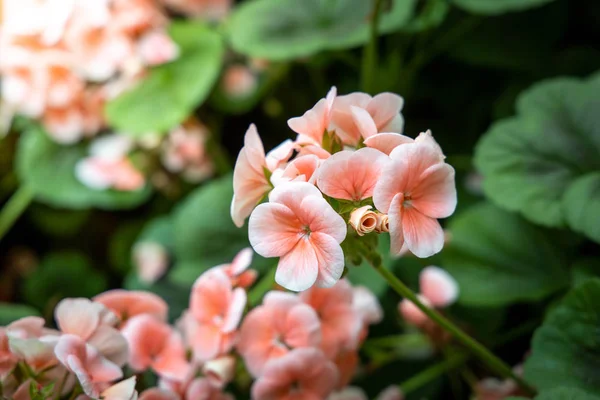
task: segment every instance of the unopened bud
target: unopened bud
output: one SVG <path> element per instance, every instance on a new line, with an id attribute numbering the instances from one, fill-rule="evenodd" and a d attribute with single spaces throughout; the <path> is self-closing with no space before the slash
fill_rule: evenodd
<path id="1" fill-rule="evenodd" d="M 387 214 L 377 214 L 377 224 L 375 230 L 375 232 L 380 233 L 385 233 L 389 232 L 389 218 Z"/>
<path id="2" fill-rule="evenodd" d="M 367 205 L 354 210 L 351 214 L 349 222 L 351 226 L 355 229 L 359 236 L 372 232 L 376 229 L 377 225 L 377 215 L 373 210 L 372 212 L 372 207 Z"/>
<path id="3" fill-rule="evenodd" d="M 231 356 L 225 356 L 206 362 L 203 367 L 203 372 L 210 381 L 217 387 L 223 387 L 233 380 L 235 372 L 235 359 Z"/>

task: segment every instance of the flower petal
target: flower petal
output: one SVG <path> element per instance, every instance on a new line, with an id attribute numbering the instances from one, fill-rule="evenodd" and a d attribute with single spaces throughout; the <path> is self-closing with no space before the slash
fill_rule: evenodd
<path id="1" fill-rule="evenodd" d="M 436 219 L 426 216 L 414 208 L 408 207 L 403 210 L 402 215 L 402 229 L 408 249 L 418 257 L 423 258 L 429 257 L 441 251 L 444 244 L 444 233 L 439 223 Z"/>
<path id="2" fill-rule="evenodd" d="M 419 185 L 411 192 L 412 201 L 412 205 L 423 214 L 433 218 L 445 218 L 449 216 L 454 212 L 457 202 L 457 195 L 455 183 L 455 171 L 450 165 L 442 163 L 431 166 L 421 174 Z"/>
<path id="3" fill-rule="evenodd" d="M 426 297 L 433 306 L 438 307 L 446 307 L 456 301 L 459 291 L 458 285 L 454 278 L 446 271 L 436 266 L 429 266 L 422 270 L 419 278 L 420 284 L 420 290 L 424 297 Z"/>
<path id="4" fill-rule="evenodd" d="M 278 284 L 289 290 L 296 291 L 302 291 L 307 289 L 315 283 L 319 275 L 319 262 L 312 244 L 308 239 L 300 239 L 292 250 L 280 258 L 276 271 L 275 280 Z"/>
<path id="5" fill-rule="evenodd" d="M 270 202 L 258 206 L 253 212 L 250 218 L 248 232 L 250 242 L 255 251 L 263 257 L 280 257 L 290 252 L 300 239 L 299 233 L 302 229 L 299 221 L 296 215 L 285 205 Z"/>

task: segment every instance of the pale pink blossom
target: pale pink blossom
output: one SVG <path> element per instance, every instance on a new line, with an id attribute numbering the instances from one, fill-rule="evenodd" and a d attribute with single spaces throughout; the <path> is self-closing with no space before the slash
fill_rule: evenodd
<path id="1" fill-rule="evenodd" d="M 250 269 L 249 268 L 252 262 L 253 254 L 253 250 L 249 247 L 241 250 L 234 258 L 230 264 L 225 264 L 219 265 L 213 268 L 222 270 L 231 280 L 231 284 L 235 287 L 248 288 L 254 283 L 257 277 L 257 271 Z"/>
<path id="2" fill-rule="evenodd" d="M 439 150 L 428 143 L 423 142 L 400 145 L 393 150 L 390 156 L 391 161 L 385 166 L 373 194 L 373 201 L 379 211 L 388 215 L 392 254 L 399 255 L 404 244 L 414 254 L 419 257 L 428 257 L 441 251 L 444 244 L 444 233 L 437 219 L 451 216 L 456 206 L 456 192 L 453 168 L 441 160 Z"/>
<path id="3" fill-rule="evenodd" d="M 151 66 L 163 64 L 175 60 L 179 55 L 179 50 L 177 46 L 167 34 L 165 31 L 152 31 L 141 37 L 138 43 L 138 51 L 142 60 L 145 65 Z"/>
<path id="4" fill-rule="evenodd" d="M 303 116 L 289 119 L 288 124 L 291 129 L 299 135 L 297 141 L 298 143 L 309 144 L 320 146 L 322 145 L 324 135 L 327 130 L 330 123 L 333 105 L 336 98 L 337 91 L 336 87 L 332 87 L 325 98 L 319 100 L 313 108 L 305 112 Z"/>
<path id="5" fill-rule="evenodd" d="M 235 224 L 239 227 L 243 226 L 245 219 L 251 214 L 253 209 L 259 202 L 271 189 L 271 185 L 265 174 L 266 167 L 267 168 L 264 149 L 262 143 L 255 126 L 252 124 L 246 132 L 244 146 L 240 151 L 235 166 L 233 176 L 233 187 L 234 193 L 231 205 L 231 217 Z"/>
<path id="6" fill-rule="evenodd" d="M 161 160 L 167 170 L 174 173 L 182 173 L 184 179 L 195 183 L 206 179 L 212 175 L 214 171 L 214 166 L 212 160 L 206 150 L 206 143 L 210 135 L 208 129 L 203 125 L 194 121 L 189 121 L 172 130 L 167 137 L 162 147 Z"/>
<path id="7" fill-rule="evenodd" d="M 57 331 L 44 328 L 44 320 L 39 317 L 24 317 L 8 325 L 5 329 L 5 333 L 8 340 L 9 350 L 16 358 L 25 362 L 34 371 L 41 371 L 57 364 L 57 360 L 54 354 L 54 347 L 59 334 Z"/>
<path id="8" fill-rule="evenodd" d="M 189 371 L 190 366 L 186 359 L 185 347 L 181 335 L 166 323 L 148 314 L 140 314 L 128 320 L 122 331 L 128 343 L 130 353 L 129 364 L 135 371 L 143 371 L 149 367 L 159 375 L 174 380 L 182 380 Z"/>
<path id="9" fill-rule="evenodd" d="M 312 184 L 316 184 L 317 176 L 322 160 L 315 155 L 307 154 L 296 158 L 285 166 L 285 168 L 281 168 L 274 171 L 270 181 L 276 186 L 277 186 L 285 182 L 296 181 L 307 182 Z"/>
<path id="10" fill-rule="evenodd" d="M 228 383 L 232 381 L 235 376 L 235 365 L 236 361 L 233 356 L 223 356 L 206 362 L 202 367 L 202 371 L 205 377 L 211 381 L 215 387 L 225 387 Z"/>
<path id="11" fill-rule="evenodd" d="M 455 302 L 458 296 L 459 290 L 457 282 L 454 279 L 447 271 L 435 266 L 429 266 L 422 270 L 420 276 L 420 291 L 424 297 L 428 300 L 431 305 L 438 308 L 443 308 L 448 306 Z"/>
<path id="12" fill-rule="evenodd" d="M 269 362 L 260 378 L 255 382 L 252 388 L 252 399 L 259 400 L 309 400 L 326 399 L 333 391 L 338 378 L 338 373 L 334 364 L 325 357 L 318 349 L 310 348 L 301 348 L 292 351 L 283 357 L 275 359 Z"/>
<path id="13" fill-rule="evenodd" d="M 256 91 L 258 84 L 258 80 L 255 74 L 251 69 L 244 65 L 238 64 L 240 65 L 231 65 L 225 69 L 221 84 L 222 89 L 229 97 L 236 98 L 243 98 L 248 97 Z"/>
<path id="14" fill-rule="evenodd" d="M 350 216 L 349 223 L 355 230 L 359 236 L 363 236 L 371 232 L 375 231 L 378 225 L 378 215 L 372 210 L 372 206 L 368 205 L 356 209 L 351 212 Z"/>
<path id="15" fill-rule="evenodd" d="M 140 394 L 139 400 L 181 400 L 180 396 L 173 392 L 166 389 L 158 388 L 149 388 Z"/>
<path id="16" fill-rule="evenodd" d="M 411 301 L 407 299 L 402 299 L 398 306 L 399 313 L 401 314 L 406 321 L 415 326 L 419 327 L 423 327 L 429 321 L 429 317 Z M 419 294 L 417 296 L 421 303 L 427 307 L 431 308 L 432 306 L 428 299 L 424 295 Z"/>
<path id="17" fill-rule="evenodd" d="M 299 149 L 296 143 L 289 139 L 286 139 L 281 143 L 268 152 L 266 156 L 266 164 L 269 171 L 275 171 L 278 167 L 283 167 L 285 163 L 289 160 L 293 153 L 293 151 Z"/>
<path id="18" fill-rule="evenodd" d="M 240 331 L 240 337 L 237 349 L 243 358 L 250 373 L 256 377 L 262 375 L 266 364 L 271 360 L 281 357 L 294 348 L 319 346 L 321 342 L 321 327 L 318 315 L 313 308 L 303 303 L 295 294 L 273 291 L 266 295 L 261 306 L 252 309 L 244 319 Z"/>
<path id="19" fill-rule="evenodd" d="M 358 352 L 355 348 L 355 350 L 347 350 L 340 352 L 334 360 L 333 360 L 339 372 L 338 379 L 335 386 L 338 390 L 347 386 L 352 380 L 357 370 L 359 363 L 359 359 Z"/>
<path id="20" fill-rule="evenodd" d="M 207 361 L 226 353 L 233 347 L 236 337 L 237 330 L 246 304 L 246 292 L 241 288 L 233 288 L 231 281 L 225 272 L 219 269 L 211 269 L 200 276 L 193 286 L 190 301 L 190 309 L 183 318 L 183 323 L 186 340 L 193 351 L 195 359 L 199 361 Z"/>
<path id="21" fill-rule="evenodd" d="M 100 398 L 104 400 L 137 400 L 138 396 L 137 392 L 135 389 L 136 381 L 136 377 L 132 375 L 132 377 L 117 383 L 102 391 Z"/>
<path id="22" fill-rule="evenodd" d="M 269 195 L 269 202 L 256 207 L 249 220 L 249 239 L 255 251 L 265 257 L 280 257 L 275 277 L 277 283 L 290 290 L 299 291 L 305 290 L 315 284 L 320 287 L 332 287 L 340 278 L 344 268 L 344 256 L 340 243 L 345 239 L 347 230 L 345 221 L 330 206 L 316 187 L 308 183 L 300 182 L 292 182 L 279 185 Z"/>
<path id="23" fill-rule="evenodd" d="M 219 20 L 227 16 L 230 10 L 232 2 L 231 0 L 162 0 L 166 5 L 177 11 L 199 18 L 211 20 Z"/>
<path id="24" fill-rule="evenodd" d="M 353 308 L 362 318 L 364 324 L 366 325 L 377 324 L 383 320 L 383 310 L 377 298 L 371 290 L 363 286 L 355 286 L 352 288 L 353 292 Z"/>
<path id="25" fill-rule="evenodd" d="M 332 108 L 331 119 L 331 129 L 335 130 L 337 136 L 341 139 L 343 143 L 353 146 L 358 145 L 361 140 L 377 132 L 391 132 L 400 133 L 403 129 L 404 121 L 400 112 L 403 106 L 403 100 L 400 96 L 390 93 L 382 93 L 372 97 L 366 93 L 357 92 L 346 95 L 340 96 L 336 98 Z M 368 136 L 360 132 L 367 132 L 360 124 L 365 121 L 364 114 L 368 114 L 374 123 L 375 131 L 370 131 Z"/>
<path id="26" fill-rule="evenodd" d="M 356 312 L 353 306 L 353 291 L 351 286 L 347 280 L 344 279 L 339 281 L 333 286 L 329 288 L 321 288 L 313 287 L 299 294 L 301 300 L 312 307 L 318 314 L 320 321 L 322 338 L 320 347 L 328 358 L 333 359 L 343 350 L 353 350 L 357 348 L 359 336 L 363 326 L 363 322 L 362 315 Z"/>
<path id="27" fill-rule="evenodd" d="M 167 321 L 168 305 L 162 298 L 150 292 L 142 291 L 132 291 L 121 289 L 113 289 L 100 294 L 94 297 L 93 301 L 102 304 L 111 311 L 123 322 L 138 315 L 148 314 L 154 317 L 161 321 Z"/>
<path id="28" fill-rule="evenodd" d="M 55 348 L 55 354 L 58 359 L 68 370 L 76 375 L 85 393 L 92 398 L 98 398 L 103 387 L 103 384 L 109 383 L 121 378 L 123 373 L 120 367 L 101 355 L 96 349 L 77 336 L 69 334 L 64 334 L 59 338 Z"/>
<path id="29" fill-rule="evenodd" d="M 132 256 L 137 273 L 141 281 L 148 283 L 153 283 L 159 280 L 167 271 L 169 263 L 169 255 L 166 248 L 160 243 L 149 241 L 142 241 L 135 244 L 132 251 Z"/>
<path id="30" fill-rule="evenodd" d="M 356 151 L 343 151 L 333 154 L 329 159 L 325 160 L 320 168 L 317 185 L 324 194 L 333 198 L 354 201 L 359 201 L 373 196 L 374 188 L 380 177 L 383 169 L 387 164 L 389 160 L 384 154 L 377 150 L 369 148 L 363 148 Z"/>

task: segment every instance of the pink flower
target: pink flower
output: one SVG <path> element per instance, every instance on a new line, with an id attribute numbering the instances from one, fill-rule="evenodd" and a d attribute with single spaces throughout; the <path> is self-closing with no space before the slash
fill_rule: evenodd
<path id="1" fill-rule="evenodd" d="M 205 180 L 213 174 L 214 168 L 212 160 L 206 150 L 205 146 L 210 134 L 208 130 L 205 126 L 194 120 L 190 120 L 171 131 L 163 145 L 162 151 L 161 160 L 166 169 L 174 173 L 182 173 L 184 180 L 195 183 Z"/>
<path id="2" fill-rule="evenodd" d="M 222 392 L 222 387 L 214 385 L 209 379 L 203 378 L 197 378 L 190 383 L 186 392 L 185 400 L 234 400 L 234 398 L 230 395 Z"/>
<path id="3" fill-rule="evenodd" d="M 151 31 L 141 38 L 138 44 L 138 50 L 144 64 L 151 66 L 163 64 L 172 61 L 177 58 L 179 54 L 179 50 L 177 46 L 165 32 L 161 31 Z"/>
<path id="4" fill-rule="evenodd" d="M 294 348 L 319 346 L 321 339 L 321 328 L 318 316 L 313 308 L 303 303 L 295 294 L 273 291 L 266 295 L 261 306 L 252 309 L 244 319 L 240 332 L 240 337 L 237 349 L 242 356 L 250 373 L 254 376 L 260 376 L 269 360 L 281 357 Z"/>
<path id="5" fill-rule="evenodd" d="M 249 216 L 256 205 L 271 189 L 271 185 L 265 175 L 266 163 L 264 149 L 255 125 L 251 124 L 245 135 L 245 143 L 239 154 L 235 165 L 233 177 L 233 184 L 234 194 L 231 206 L 231 216 L 235 224 L 239 227 L 243 226 L 245 219 Z"/>
<path id="6" fill-rule="evenodd" d="M 240 288 L 234 289 L 228 276 L 221 269 L 213 269 L 206 272 L 198 278 L 192 289 L 189 312 L 185 315 L 183 324 L 187 342 L 192 347 L 195 359 L 199 361 L 205 361 L 213 359 L 219 355 L 226 353 L 232 348 L 236 335 L 236 331 L 241 319 L 246 303 L 246 292 Z"/>
<path id="7" fill-rule="evenodd" d="M 299 291 L 305 290 L 316 284 L 321 287 L 332 287 L 340 278 L 344 268 L 344 255 L 340 245 L 345 238 L 347 229 L 345 222 L 324 199 L 320 191 L 313 185 L 302 182 L 289 182 L 276 187 L 269 195 L 269 202 L 258 206 L 251 215 L 249 223 L 249 239 L 255 251 L 265 257 L 280 257 L 275 278 L 277 283 L 290 290 Z"/>
<path id="8" fill-rule="evenodd" d="M 76 375 L 85 393 L 92 398 L 98 398 L 101 392 L 102 384 L 111 382 L 121 378 L 123 374 L 120 367 L 104 357 L 93 347 L 77 336 L 69 334 L 64 334 L 59 339 L 56 345 L 55 350 L 56 357 L 68 370 Z"/>
<path id="9" fill-rule="evenodd" d="M 346 144 L 353 146 L 357 146 L 361 139 L 369 137 L 361 133 L 366 131 L 360 124 L 365 121 L 364 114 L 368 114 L 371 118 L 374 124 L 375 132 L 371 131 L 369 135 L 379 132 L 402 132 L 404 123 L 403 118 L 400 112 L 403 106 L 403 100 L 400 96 L 390 93 L 382 93 L 372 97 L 365 93 L 356 92 L 346 95 L 337 97 L 333 105 L 333 109 L 331 115 L 332 129 L 335 129 L 336 135 Z"/>
<path id="10" fill-rule="evenodd" d="M 92 299 L 98 303 L 102 304 L 119 317 L 122 322 L 136 316 L 145 314 L 153 316 L 161 321 L 167 321 L 168 305 L 162 298 L 150 292 L 140 291 L 131 291 L 120 289 L 113 289 L 96 296 Z"/>
<path id="11" fill-rule="evenodd" d="M 368 398 L 362 389 L 355 387 L 345 387 L 345 388 L 330 395 L 326 400 L 368 400 Z"/>
<path id="12" fill-rule="evenodd" d="M 454 279 L 447 271 L 435 266 L 429 266 L 422 270 L 420 276 L 420 291 L 428 300 L 433 306 L 440 308 L 446 307 L 455 302 L 458 296 L 459 290 L 457 282 Z"/>
<path id="13" fill-rule="evenodd" d="M 338 377 L 338 373 L 333 363 L 327 360 L 319 350 L 312 348 L 296 349 L 282 357 L 269 362 L 260 378 L 255 382 L 252 388 L 252 399 L 261 400 L 311 400 L 324 399 L 333 392 Z"/>
<path id="14" fill-rule="evenodd" d="M 334 361 L 334 362 L 338 369 L 339 374 L 339 378 L 336 384 L 336 389 L 340 389 L 348 385 L 352 380 L 356 372 L 357 368 L 359 364 L 359 358 L 357 350 L 345 350 L 338 354 Z"/>
<path id="15" fill-rule="evenodd" d="M 148 314 L 142 314 L 130 319 L 123 329 L 123 333 L 129 345 L 130 354 L 129 363 L 134 370 L 141 371 L 151 367 L 158 375 L 175 380 L 182 380 L 189 371 L 190 366 L 186 359 L 185 348 L 180 334 L 172 329 L 169 325 Z"/>
<path id="16" fill-rule="evenodd" d="M 411 324 L 418 327 L 423 327 L 429 321 L 429 317 L 422 311 L 411 301 L 407 299 L 402 299 L 398 306 L 398 310 L 405 320 Z M 429 301 L 424 295 L 419 294 L 417 296 L 421 303 L 428 307 L 432 307 Z"/>
<path id="17" fill-rule="evenodd" d="M 453 168 L 441 160 L 439 150 L 425 142 L 416 142 L 399 146 L 390 153 L 391 162 L 385 166 L 373 194 L 374 203 L 379 211 L 388 214 L 392 254 L 399 255 L 404 244 L 418 257 L 428 257 L 439 252 L 444 244 L 444 233 L 437 219 L 451 216 L 456 206 L 456 192 Z"/>
<path id="18" fill-rule="evenodd" d="M 253 250 L 250 248 L 244 248 L 236 255 L 230 264 L 223 264 L 212 268 L 222 270 L 230 279 L 233 287 L 248 288 L 254 283 L 257 277 L 257 271 L 250 269 L 248 269 L 252 262 L 253 254 Z"/>
<path id="19" fill-rule="evenodd" d="M 60 331 L 66 334 L 74 335 L 91 345 L 101 353 L 106 358 L 119 366 L 124 365 L 128 358 L 127 343 L 123 335 L 113 327 L 119 322 L 118 317 L 102 304 L 93 302 L 87 299 L 79 298 L 74 299 L 65 299 L 59 302 L 55 310 L 55 318 Z"/>
<path id="20" fill-rule="evenodd" d="M 136 382 L 136 378 L 137 377 L 133 376 L 129 378 L 111 386 L 107 390 L 102 391 L 101 395 L 101 399 L 106 400 L 137 400 L 138 396 L 137 392 L 135 389 Z"/>
<path id="21" fill-rule="evenodd" d="M 54 348 L 59 332 L 44 328 L 44 319 L 37 317 L 24 317 L 8 325 L 5 329 L 5 340 L 8 339 L 8 348 L 13 357 L 12 359 L 22 360 L 35 372 L 44 370 L 55 365 L 58 362 L 54 354 Z M 10 362 L 11 357 L 7 357 L 5 362 Z"/>
<path id="22" fill-rule="evenodd" d="M 336 98 L 337 91 L 336 87 L 332 87 L 325 98 L 318 101 L 316 105 L 310 110 L 306 111 L 302 117 L 296 117 L 288 120 L 289 127 L 294 131 L 299 134 L 297 141 L 299 143 L 321 146 L 323 140 L 324 134 L 327 130 L 331 119 L 332 107 Z"/>
<path id="23" fill-rule="evenodd" d="M 166 273 L 169 263 L 169 255 L 166 248 L 160 243 L 149 241 L 143 241 L 135 244 L 132 256 L 140 280 L 147 283 L 153 283 L 157 281 Z"/>
<path id="24" fill-rule="evenodd" d="M 232 381 L 235 376 L 235 372 L 236 359 L 232 356 L 225 356 L 206 362 L 201 369 L 204 375 L 214 386 L 222 388 Z"/>
<path id="25" fill-rule="evenodd" d="M 343 151 L 333 154 L 331 157 L 324 161 L 319 171 L 319 176 L 317 181 L 317 185 L 324 194 L 333 198 L 354 201 L 359 201 L 373 196 L 374 189 L 384 167 L 390 161 L 384 154 L 377 150 L 369 148 L 362 148 L 356 151 Z"/>
<path id="26" fill-rule="evenodd" d="M 315 155 L 308 154 L 296 158 L 285 166 L 285 168 L 280 168 L 274 171 L 270 181 L 276 186 L 277 186 L 284 182 L 295 181 L 307 182 L 315 185 L 317 178 L 317 173 L 322 162 L 322 160 Z"/>
<path id="27" fill-rule="evenodd" d="M 231 65 L 225 70 L 221 85 L 224 92 L 229 96 L 233 98 L 243 98 L 248 97 L 256 91 L 258 84 L 258 80 L 255 74 L 251 69 L 244 65 Z"/>
<path id="28" fill-rule="evenodd" d="M 181 400 L 179 396 L 175 393 L 166 389 L 156 388 L 150 388 L 142 392 L 138 400 Z"/>
<path id="29" fill-rule="evenodd" d="M 322 340 L 320 346 L 326 356 L 330 359 L 335 358 L 342 350 L 353 349 L 357 348 L 359 335 L 363 326 L 362 316 L 356 312 L 353 306 L 353 291 L 351 286 L 346 279 L 338 281 L 332 288 L 321 288 L 313 287 L 299 295 L 301 300 L 312 307 L 317 313 L 320 319 Z"/>

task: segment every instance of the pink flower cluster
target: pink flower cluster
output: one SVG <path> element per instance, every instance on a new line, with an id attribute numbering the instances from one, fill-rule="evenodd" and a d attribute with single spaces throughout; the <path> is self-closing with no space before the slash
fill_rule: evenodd
<path id="1" fill-rule="evenodd" d="M 390 232 L 392 255 L 401 255 L 408 250 L 419 257 L 428 257 L 440 251 L 444 244 L 444 233 L 437 219 L 451 216 L 456 206 L 455 170 L 444 162 L 445 157 L 429 131 L 422 133 L 415 139 L 403 135 L 402 97 L 386 92 L 375 96 L 359 93 L 337 96 L 334 87 L 329 93 L 301 117 L 289 119 L 288 124 L 297 135 L 295 141 L 287 140 L 266 154 L 255 126 L 251 125 L 246 133 L 244 146 L 238 156 L 233 176 L 234 195 L 231 206 L 231 216 L 237 226 L 242 226 L 249 215 L 249 239 L 256 252 L 265 257 L 280 257 L 275 281 L 289 290 L 302 291 L 314 286 L 331 287 L 341 278 L 344 268 L 344 253 L 340 244 L 346 239 L 349 223 L 358 236 L 374 233 Z"/>
<path id="2" fill-rule="evenodd" d="M 154 0 L 100 0 L 92 2 L 81 0 L 4 0 L 3 5 L 3 22 L 0 28 L 0 74 L 2 78 L 2 105 L 13 111 L 41 121 L 55 140 L 62 143 L 72 143 L 86 136 L 91 136 L 103 127 L 102 109 L 105 101 L 130 84 L 133 79 L 143 73 L 145 67 L 165 63 L 177 57 L 178 49 L 165 32 L 168 21 L 163 11 Z"/>
<path id="3" fill-rule="evenodd" d="M 100 294 L 91 300 L 80 298 L 62 300 L 55 309 L 56 329 L 46 329 L 42 317 L 25 317 L 0 330 L 0 378 L 4 394 L 18 400 L 31 400 L 31 387 L 40 389 L 54 383 L 55 394 L 79 399 L 137 400 L 136 378 L 146 371 L 151 371 L 158 376 L 158 385 L 139 393 L 140 400 L 233 400 L 224 390 L 236 377 L 236 352 L 242 358 L 249 373 L 255 380 L 251 389 L 253 399 L 324 399 L 333 394 L 332 400 L 352 391 L 347 386 L 359 365 L 358 349 L 366 337 L 369 325 L 381 321 L 382 312 L 376 298 L 364 287 L 352 287 L 348 281 L 341 280 L 331 288 L 314 288 L 299 295 L 281 291 L 269 291 L 261 303 L 246 314 L 247 290 L 256 280 L 256 272 L 248 268 L 252 260 L 252 250 L 248 248 L 241 251 L 230 264 L 219 265 L 204 272 L 193 285 L 189 306 L 174 326 L 167 322 L 168 306 L 160 297 L 148 292 L 116 289 Z M 126 371 L 136 374 L 126 378 Z"/>

